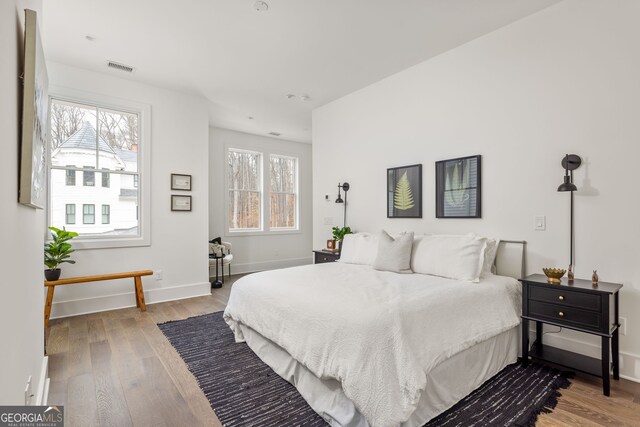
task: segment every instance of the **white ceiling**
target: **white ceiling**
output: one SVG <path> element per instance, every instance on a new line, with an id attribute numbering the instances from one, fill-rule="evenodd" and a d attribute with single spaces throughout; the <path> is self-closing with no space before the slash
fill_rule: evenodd
<path id="1" fill-rule="evenodd" d="M 212 125 L 263 135 L 271 131 L 280 132 L 285 139 L 311 143 L 311 111 L 315 108 L 554 4 L 561 0 L 268 0 L 269 12 L 254 12 L 251 0 L 48 0 L 44 2 L 43 41 L 47 59 L 79 67 L 202 95 L 210 101 L 210 121 Z M 131 75 L 105 68 L 108 59 L 136 67 Z M 309 102 L 285 98 L 287 93 L 307 94 L 313 99 Z M 87 35 L 94 37 L 94 41 L 86 40 Z"/>

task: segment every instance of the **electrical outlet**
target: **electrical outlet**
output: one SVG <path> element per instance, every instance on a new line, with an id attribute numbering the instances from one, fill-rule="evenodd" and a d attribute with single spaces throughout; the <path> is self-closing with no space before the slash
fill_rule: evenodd
<path id="1" fill-rule="evenodd" d="M 31 401 L 34 395 L 33 396 L 32 387 L 32 376 L 29 376 L 28 379 L 25 389 L 24 394 L 24 403 L 26 406 L 31 405 Z"/>
<path id="2" fill-rule="evenodd" d="M 158 270 L 155 272 L 156 280 L 159 281 L 163 280 L 163 272 L 162 270 Z"/>
<path id="3" fill-rule="evenodd" d="M 534 216 L 534 230 L 539 231 L 545 231 L 546 229 L 546 216 L 541 215 L 538 215 Z"/>
<path id="4" fill-rule="evenodd" d="M 324 217 L 324 225 L 332 225 L 334 222 L 334 218 L 332 217 Z"/>
<path id="5" fill-rule="evenodd" d="M 626 336 L 627 332 L 627 319 L 624 317 L 619 317 L 619 321 L 620 325 L 619 327 L 620 331 L 620 334 Z"/>

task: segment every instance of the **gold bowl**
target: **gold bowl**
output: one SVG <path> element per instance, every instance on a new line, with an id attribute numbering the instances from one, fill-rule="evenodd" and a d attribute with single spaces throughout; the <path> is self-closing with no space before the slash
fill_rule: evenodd
<path id="1" fill-rule="evenodd" d="M 548 278 L 548 282 L 553 284 L 557 284 L 561 283 L 561 279 L 567 271 L 565 269 L 555 268 L 544 268 L 542 269 L 547 278 Z"/>

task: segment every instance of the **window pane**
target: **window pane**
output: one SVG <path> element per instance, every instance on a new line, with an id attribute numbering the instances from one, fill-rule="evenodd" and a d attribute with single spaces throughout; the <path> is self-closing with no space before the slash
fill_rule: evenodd
<path id="1" fill-rule="evenodd" d="M 83 171 L 83 186 L 95 186 L 95 172 L 93 171 Z M 85 166 L 85 170 L 86 169 L 91 167 Z"/>
<path id="2" fill-rule="evenodd" d="M 102 224 L 109 224 L 110 222 L 110 206 L 108 205 L 102 205 Z"/>
<path id="3" fill-rule="evenodd" d="M 66 224 L 75 224 L 75 204 L 67 204 L 66 207 Z"/>
<path id="4" fill-rule="evenodd" d="M 137 114 L 109 110 L 100 108 L 98 111 L 98 125 L 101 142 L 101 148 L 99 158 L 99 167 L 103 169 L 114 170 L 122 170 L 132 172 L 137 172 L 138 168 L 137 164 L 138 158 L 139 137 L 138 116 Z"/>
<path id="5" fill-rule="evenodd" d="M 257 153 L 229 150 L 228 155 L 228 162 L 227 169 L 229 189 L 236 189 L 260 191 L 261 184 L 260 173 L 260 161 L 261 155 Z"/>
<path id="6" fill-rule="evenodd" d="M 270 158 L 270 171 L 271 191 L 290 193 L 296 193 L 296 167 L 297 159 L 288 157 L 272 156 Z"/>
<path id="7" fill-rule="evenodd" d="M 97 110 L 89 106 L 60 101 L 54 99 L 51 103 L 50 135 L 52 151 L 52 166 L 72 165 L 78 167 L 88 166 L 96 168 L 96 158 L 97 136 L 96 132 L 97 122 Z"/>
<path id="8" fill-rule="evenodd" d="M 229 229 L 260 229 L 260 192 L 254 191 L 235 191 L 231 190 L 229 193 Z"/>
<path id="9" fill-rule="evenodd" d="M 94 224 L 95 222 L 95 205 L 88 204 L 84 204 L 83 207 L 83 224 Z"/>
<path id="10" fill-rule="evenodd" d="M 71 186 L 75 186 L 76 184 L 76 171 L 74 170 L 67 170 L 66 173 L 66 185 Z"/>
<path id="11" fill-rule="evenodd" d="M 295 228 L 296 226 L 295 218 L 296 200 L 296 194 L 275 193 L 271 193 L 270 198 L 270 228 Z"/>
<path id="12" fill-rule="evenodd" d="M 107 189 L 110 185 L 110 174 L 107 172 L 103 172 L 101 173 L 102 179 L 102 184 L 101 182 L 102 187 L 107 187 Z"/>
<path id="13" fill-rule="evenodd" d="M 77 205 L 78 213 L 83 216 L 76 219 L 73 228 L 67 227 L 70 231 L 78 232 L 81 236 L 138 236 L 138 220 L 137 216 L 138 190 L 133 187 L 133 176 L 113 172 L 109 173 L 110 187 L 65 186 L 66 170 L 51 169 L 51 194 L 50 225 L 61 228 L 66 224 L 66 205 Z M 95 218 L 97 206 L 100 217 Z M 85 210 L 84 204 L 92 207 Z M 106 217 L 108 215 L 108 222 L 103 224 Z"/>

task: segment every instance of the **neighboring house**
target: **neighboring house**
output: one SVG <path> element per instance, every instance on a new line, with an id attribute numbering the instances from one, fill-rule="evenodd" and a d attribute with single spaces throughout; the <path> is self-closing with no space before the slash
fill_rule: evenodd
<path id="1" fill-rule="evenodd" d="M 83 234 L 137 234 L 138 216 L 138 188 L 137 175 L 129 175 L 113 172 L 122 171 L 137 172 L 137 146 L 133 145 L 132 150 L 124 150 L 112 147 L 101 137 L 97 138 L 95 127 L 89 122 L 84 122 L 83 126 L 55 149 L 52 154 L 52 167 L 71 167 L 88 169 L 86 171 L 64 170 L 54 170 L 51 176 L 51 225 L 58 227 L 65 227 Z"/>

